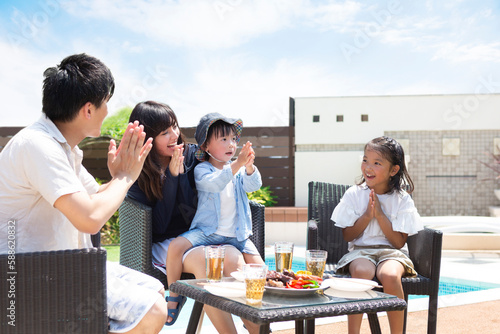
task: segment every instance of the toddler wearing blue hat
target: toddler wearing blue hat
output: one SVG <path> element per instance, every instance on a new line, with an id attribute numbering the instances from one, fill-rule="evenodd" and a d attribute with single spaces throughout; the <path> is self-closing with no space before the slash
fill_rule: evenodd
<path id="1" fill-rule="evenodd" d="M 182 272 L 182 256 L 189 249 L 196 246 L 217 245 L 231 245 L 237 248 L 243 255 L 246 263 L 264 263 L 256 247 L 249 238 L 252 233 L 252 222 L 249 201 L 246 193 L 258 190 L 262 185 L 261 175 L 254 163 L 255 153 L 250 142 L 246 142 L 235 160 L 233 161 L 240 138 L 243 124 L 241 119 L 228 118 L 218 113 L 209 113 L 201 118 L 196 130 L 195 135 L 199 148 L 196 154 L 197 159 L 203 161 L 196 166 L 194 172 L 198 198 L 197 210 L 189 230 L 173 240 L 169 246 L 166 262 L 169 284 L 179 279 Z"/>

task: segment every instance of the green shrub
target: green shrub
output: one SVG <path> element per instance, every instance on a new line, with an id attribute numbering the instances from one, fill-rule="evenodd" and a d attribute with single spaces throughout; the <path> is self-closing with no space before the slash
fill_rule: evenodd
<path id="1" fill-rule="evenodd" d="M 278 197 L 273 195 L 272 196 L 272 191 L 271 191 L 269 186 L 265 186 L 267 187 L 262 187 L 258 190 L 254 192 L 250 193 L 246 193 L 250 201 L 251 200 L 261 204 L 267 207 L 275 206 L 274 205 L 278 202 L 274 200 Z"/>
<path id="2" fill-rule="evenodd" d="M 110 219 L 106 223 L 101 229 L 101 242 L 103 245 L 120 244 L 119 223 L 119 216 L 117 210 Z M 96 180 L 100 185 L 107 182 L 96 177 Z"/>
<path id="3" fill-rule="evenodd" d="M 101 129 L 101 136 L 110 136 L 114 138 L 118 141 L 122 138 L 127 126 L 132 109 L 131 107 L 124 107 L 112 115 L 108 116 L 103 122 Z"/>

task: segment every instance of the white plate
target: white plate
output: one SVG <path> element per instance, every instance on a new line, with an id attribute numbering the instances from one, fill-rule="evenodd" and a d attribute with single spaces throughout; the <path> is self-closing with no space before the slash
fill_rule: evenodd
<path id="1" fill-rule="evenodd" d="M 241 271 L 235 271 L 230 274 L 232 277 L 238 281 L 243 281 L 245 280 L 244 273 Z"/>
<path id="2" fill-rule="evenodd" d="M 333 297 L 351 299 L 358 299 L 373 298 L 377 296 L 376 292 L 372 290 L 362 291 L 344 291 L 338 290 L 331 288 L 327 288 L 324 292 L 325 295 Z"/>
<path id="3" fill-rule="evenodd" d="M 354 278 L 331 278 L 323 281 L 321 287 L 330 287 L 337 290 L 344 291 L 365 291 L 370 290 L 379 285 L 376 281 Z"/>
<path id="4" fill-rule="evenodd" d="M 278 295 L 287 296 L 297 296 L 310 295 L 314 294 L 319 291 L 325 290 L 327 287 L 314 288 L 310 289 L 297 289 L 289 288 L 273 287 L 265 286 L 265 291 L 269 293 Z"/>
<path id="5" fill-rule="evenodd" d="M 235 298 L 240 297 L 245 297 L 246 293 L 245 292 L 245 284 L 241 282 L 216 282 L 218 283 L 213 283 L 205 285 L 204 288 L 211 293 L 218 296 L 227 297 L 231 297 Z"/>

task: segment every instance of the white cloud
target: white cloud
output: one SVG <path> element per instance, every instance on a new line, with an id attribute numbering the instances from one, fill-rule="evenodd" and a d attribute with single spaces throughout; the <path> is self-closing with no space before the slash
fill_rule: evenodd
<path id="1" fill-rule="evenodd" d="M 290 18 L 293 13 L 295 3 L 300 3 L 300 0 L 287 2 L 281 1 L 266 1 L 262 0 L 253 2 L 224 0 L 218 1 L 191 0 L 187 1 L 144 1 L 126 0 L 110 2 L 95 1 L 71 1 L 66 7 L 68 11 L 74 15 L 95 16 L 123 25 L 128 29 L 176 46 L 212 48 L 236 46 L 257 35 L 269 33 L 278 30 L 291 23 Z"/>
<path id="2" fill-rule="evenodd" d="M 457 43 L 450 42 L 441 44 L 438 46 L 435 54 L 431 60 L 446 60 L 456 64 L 459 63 L 470 63 L 485 62 L 500 63 L 500 42 L 484 44 L 473 43 L 469 44 L 461 45 Z"/>
<path id="3" fill-rule="evenodd" d="M 349 0 L 344 2 L 333 2 L 322 5 L 313 6 L 312 4 L 309 6 L 305 6 L 302 10 L 307 23 L 319 28 L 322 31 L 327 31 L 332 30 L 341 32 L 345 32 L 352 29 L 354 27 L 359 27 L 355 19 L 356 15 L 359 14 L 362 9 L 362 5 L 358 2 Z"/>
<path id="4" fill-rule="evenodd" d="M 109 104 L 110 111 L 114 111 L 127 106 L 134 107 L 137 103 L 148 100 L 154 100 L 169 103 L 168 97 L 175 94 L 176 89 L 170 81 L 169 68 L 160 63 L 146 65 L 140 73 L 130 70 L 123 64 L 116 63 L 111 63 L 112 69 L 116 82 L 116 88 L 115 93 Z"/>
<path id="5" fill-rule="evenodd" d="M 0 82 L 0 99 L 2 102 L 2 125 L 11 126 L 25 126 L 35 121 L 40 117 L 42 108 L 42 93 L 43 71 L 48 67 L 56 65 L 55 61 L 51 55 L 29 52 L 24 49 L 15 47 L 11 44 L 0 39 L 0 54 L 2 54 L 2 74 Z"/>
<path id="6" fill-rule="evenodd" d="M 484 20 L 494 20 L 491 10 L 483 9 L 474 10 L 474 8 L 453 7 L 447 9 L 450 13 L 445 10 L 437 12 L 432 9 L 426 14 L 422 14 L 406 16 L 396 16 L 394 23 L 381 31 L 377 39 L 384 44 L 393 45 L 408 46 L 413 50 L 423 54 L 428 54 L 429 61 L 446 60 L 453 64 L 462 63 L 489 62 L 500 63 L 500 45 L 497 41 L 496 33 L 484 24 Z"/>
<path id="7" fill-rule="evenodd" d="M 352 1 L 341 2 L 331 1 L 320 4 L 307 0 L 262 0 L 248 1 L 222 0 L 208 1 L 202 0 L 158 1 L 147 1 L 125 0 L 109 2 L 97 1 L 81 1 L 68 2 L 65 6 L 66 10 L 76 16 L 98 17 L 124 26 L 128 29 L 171 45 L 188 47 L 213 49 L 234 47 L 242 44 L 255 37 L 276 32 L 288 28 L 296 28 L 304 25 L 318 27 L 323 30 L 335 29 L 344 30 L 353 20 L 353 16 L 360 10 L 361 6 L 358 2 Z"/>
<path id="8" fill-rule="evenodd" d="M 268 125 L 273 126 L 288 126 L 288 110 L 290 97 L 306 96 L 329 96 L 341 91 L 345 91 L 344 84 L 349 81 L 328 74 L 328 69 L 320 65 L 315 65 L 287 59 L 280 60 L 269 68 L 262 68 L 248 67 L 245 57 L 224 60 L 214 59 L 205 62 L 197 72 L 195 83 L 178 91 L 178 95 L 169 102 L 178 115 L 181 126 L 195 126 L 200 117 L 209 112 L 220 112 L 228 116 L 242 118 L 246 126 Z"/>

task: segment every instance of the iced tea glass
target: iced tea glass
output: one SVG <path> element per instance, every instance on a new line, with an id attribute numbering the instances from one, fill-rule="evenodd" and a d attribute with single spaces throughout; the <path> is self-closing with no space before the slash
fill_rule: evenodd
<path id="1" fill-rule="evenodd" d="M 293 257 L 293 250 L 294 246 L 293 242 L 285 242 L 275 242 L 275 253 L 276 271 L 282 273 L 284 269 L 291 270 Z"/>
<path id="2" fill-rule="evenodd" d="M 224 260 L 225 251 L 224 246 L 214 246 L 205 246 L 206 273 L 207 280 L 210 282 L 220 282 L 222 278 L 223 274 L 223 270 Z"/>
<path id="3" fill-rule="evenodd" d="M 311 272 L 311 274 L 322 278 L 325 268 L 327 257 L 327 251 L 323 250 L 306 250 L 306 270 Z"/>
<path id="4" fill-rule="evenodd" d="M 261 303 L 263 297 L 266 280 L 267 270 L 267 266 L 264 264 L 245 264 L 243 267 L 243 271 L 245 279 L 246 298 L 247 304 L 251 304 L 253 305 Z"/>

